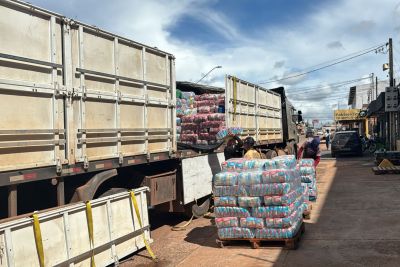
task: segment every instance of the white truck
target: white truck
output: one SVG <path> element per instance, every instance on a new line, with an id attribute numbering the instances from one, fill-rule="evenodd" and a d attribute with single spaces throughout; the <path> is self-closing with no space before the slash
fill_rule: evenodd
<path id="1" fill-rule="evenodd" d="M 224 159 L 221 147 L 212 152 L 204 153 L 190 149 L 178 149 L 176 139 L 176 105 L 175 57 L 170 54 L 86 24 L 17 0 L 0 0 L 0 110 L 2 114 L 0 118 L 0 219 L 76 202 L 89 200 L 144 186 L 151 188 L 147 198 L 149 206 L 169 211 L 182 211 L 193 206 L 195 215 L 200 215 L 208 210 L 212 176 L 220 170 L 220 164 Z M 284 90 L 275 92 L 230 76 L 226 76 L 226 101 L 225 105 L 227 125 L 239 126 L 244 129 L 243 136 L 253 136 L 259 146 L 270 149 L 272 157 L 275 146 L 294 147 L 296 137 L 291 134 L 293 108 L 286 100 Z"/>

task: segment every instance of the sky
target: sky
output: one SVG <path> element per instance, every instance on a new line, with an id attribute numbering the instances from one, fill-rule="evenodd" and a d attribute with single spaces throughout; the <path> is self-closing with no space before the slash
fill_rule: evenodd
<path id="1" fill-rule="evenodd" d="M 322 63 L 331 61 L 387 42 L 389 37 L 393 37 L 395 76 L 400 81 L 400 12 L 400 1 L 392 0 L 331 0 L 319 1 L 315 0 L 281 1 L 263 0 L 219 0 L 141 0 L 72 0 L 66 1 L 44 0 L 30 0 L 30 3 L 115 33 L 176 55 L 176 80 L 196 81 L 215 66 L 219 65 L 223 68 L 215 70 L 202 81 L 207 85 L 224 86 L 224 74 L 229 74 L 256 84 L 279 79 L 300 73 Z M 335 66 L 290 79 L 260 84 L 268 89 L 284 85 L 291 101 L 297 109 L 302 110 L 305 118 L 325 121 L 333 118 L 333 108 L 347 108 L 349 87 L 358 83 L 370 83 L 369 78 L 339 87 L 329 85 L 337 82 L 369 77 L 372 72 L 381 80 L 387 79 L 387 72 L 382 72 L 382 64 L 389 61 L 386 46 L 383 52 L 373 52 Z"/>

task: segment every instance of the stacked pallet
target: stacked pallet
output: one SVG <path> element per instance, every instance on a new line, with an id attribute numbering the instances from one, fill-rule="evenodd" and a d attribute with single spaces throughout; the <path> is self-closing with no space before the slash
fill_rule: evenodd
<path id="1" fill-rule="evenodd" d="M 291 238 L 295 236 L 302 224 L 304 201 L 299 170 L 296 167 L 296 160 L 294 156 L 280 156 L 271 160 L 265 159 L 252 160 L 238 159 L 232 159 L 222 164 L 222 172 L 214 176 L 214 190 L 215 220 L 218 231 L 219 240 L 240 239 L 268 239 Z"/>
<path id="2" fill-rule="evenodd" d="M 225 120 L 224 107 L 225 99 L 223 94 L 210 94 L 196 95 L 192 92 L 181 92 L 181 98 L 177 98 L 177 116 L 179 119 L 180 124 L 177 128 L 180 142 L 192 145 L 194 144 L 199 145 L 211 145 L 217 143 L 217 135 L 225 126 Z"/>
<path id="3" fill-rule="evenodd" d="M 301 175 L 301 181 L 304 187 L 308 189 L 309 201 L 315 201 L 317 198 L 318 193 L 317 191 L 316 170 L 314 166 L 314 160 L 312 159 L 301 159 L 299 162 L 298 167 L 300 171 Z"/>

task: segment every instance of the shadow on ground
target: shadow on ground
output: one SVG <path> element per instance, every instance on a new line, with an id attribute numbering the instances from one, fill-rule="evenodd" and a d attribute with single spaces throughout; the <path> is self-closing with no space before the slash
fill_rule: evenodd
<path id="1" fill-rule="evenodd" d="M 363 157 L 344 156 L 336 159 L 322 160 L 317 171 L 318 188 L 319 192 L 318 200 L 311 213 L 311 219 L 306 226 L 306 231 L 300 244 L 299 249 L 281 253 L 275 262 L 274 266 L 322 266 L 326 265 L 345 266 L 399 266 L 400 256 L 400 225 L 398 221 L 400 214 L 400 175 L 374 175 L 371 170 L 373 163 L 373 158 L 367 155 Z"/>

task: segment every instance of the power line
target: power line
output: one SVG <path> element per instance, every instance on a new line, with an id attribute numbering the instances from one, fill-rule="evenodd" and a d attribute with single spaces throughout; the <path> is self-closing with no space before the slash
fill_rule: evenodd
<path id="1" fill-rule="evenodd" d="M 288 89 L 287 91 L 288 93 L 292 91 L 299 91 L 315 89 L 319 89 L 333 87 L 338 87 L 344 85 L 346 85 L 360 81 L 368 79 L 372 79 L 369 77 L 364 77 L 366 78 L 361 78 L 349 80 L 337 82 L 332 83 L 325 85 L 316 85 L 303 87 L 297 88 L 293 88 L 293 87 Z M 292 89 L 296 89 L 294 90 L 289 90 Z"/>
<path id="2" fill-rule="evenodd" d="M 333 66 L 350 60 L 364 55 L 377 50 L 377 49 L 382 47 L 386 44 L 381 44 L 368 49 L 359 51 L 360 52 L 352 53 L 356 55 L 350 56 L 351 54 L 349 55 L 338 59 L 332 60 L 333 63 L 327 64 L 327 65 L 306 71 L 279 79 L 275 79 L 257 83 L 260 84 L 265 84 L 282 81 L 285 80 L 298 77 L 324 69 L 328 68 Z M 321 64 L 316 65 L 314 66 L 319 66 L 323 64 L 321 63 Z"/>

